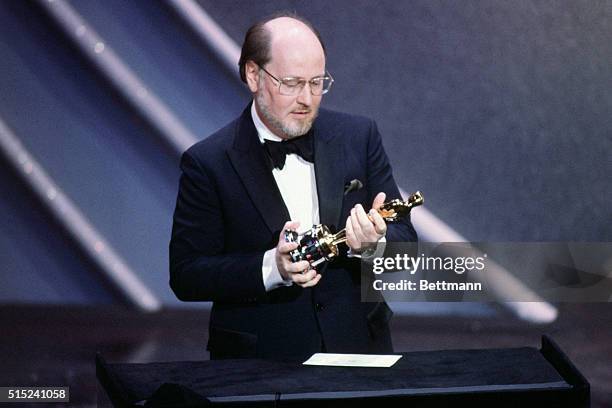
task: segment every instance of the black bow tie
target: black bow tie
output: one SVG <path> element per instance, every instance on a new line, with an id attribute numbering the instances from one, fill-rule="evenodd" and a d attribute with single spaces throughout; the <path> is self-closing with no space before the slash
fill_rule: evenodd
<path id="1" fill-rule="evenodd" d="M 286 159 L 286 155 L 291 154 L 296 154 L 300 156 L 305 160 L 314 164 L 313 139 L 310 132 L 306 135 L 281 142 L 276 142 L 265 139 L 264 146 L 271 160 L 273 167 L 282 170 L 284 167 Z"/>

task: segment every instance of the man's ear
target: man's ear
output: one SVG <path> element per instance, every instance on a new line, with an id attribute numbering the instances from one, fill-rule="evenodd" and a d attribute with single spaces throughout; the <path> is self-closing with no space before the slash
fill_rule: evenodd
<path id="1" fill-rule="evenodd" d="M 245 69 L 245 73 L 248 87 L 252 93 L 257 92 L 259 87 L 259 68 L 257 64 L 251 60 L 246 62 Z"/>

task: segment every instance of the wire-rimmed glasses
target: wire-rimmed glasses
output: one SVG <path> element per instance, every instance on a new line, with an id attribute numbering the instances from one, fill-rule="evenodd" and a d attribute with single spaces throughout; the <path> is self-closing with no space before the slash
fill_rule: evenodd
<path id="1" fill-rule="evenodd" d="M 312 95 L 319 96 L 327 93 L 330 89 L 334 81 L 333 77 L 326 71 L 325 75 L 313 77 L 309 80 L 298 77 L 290 77 L 278 78 L 273 75 L 264 68 L 260 66 L 262 70 L 278 83 L 279 92 L 281 95 L 294 96 L 301 92 L 307 82 L 309 83 L 310 91 Z"/>

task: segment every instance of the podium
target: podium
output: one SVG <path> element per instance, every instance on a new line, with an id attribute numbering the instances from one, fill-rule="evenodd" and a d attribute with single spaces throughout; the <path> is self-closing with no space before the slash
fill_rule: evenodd
<path id="1" fill-rule="evenodd" d="M 108 364 L 100 354 L 96 358 L 96 373 L 100 383 L 112 404 L 118 407 L 167 406 L 184 407 L 207 406 L 298 407 L 312 406 L 325 407 L 388 406 L 448 407 L 454 404 L 469 407 L 532 407 L 590 407 L 590 385 L 563 352 L 550 338 L 543 335 L 541 349 L 529 347 L 499 349 L 449 350 L 401 353 L 403 357 L 391 368 L 334 367 L 304 366 L 299 362 L 264 360 L 227 360 L 133 364 Z"/>

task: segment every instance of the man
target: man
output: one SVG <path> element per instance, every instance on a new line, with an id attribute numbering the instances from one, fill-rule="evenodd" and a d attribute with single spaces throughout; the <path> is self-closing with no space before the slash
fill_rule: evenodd
<path id="1" fill-rule="evenodd" d="M 241 77 L 253 94 L 253 101 L 238 119 L 185 152 L 181 162 L 182 173 L 170 246 L 170 284 L 177 297 L 184 301 L 212 301 L 208 349 L 212 358 L 305 358 L 316 352 L 389 353 L 392 349 L 388 323 L 392 312 L 385 303 L 361 303 L 360 298 L 360 254 L 371 253 L 377 241 L 414 241 L 417 236 L 409 220 L 387 226 L 376 210 L 365 211 L 363 206 L 378 208 L 385 200 L 400 197 L 375 123 L 365 118 L 319 109 L 322 97 L 333 81 L 325 68 L 325 51 L 319 35 L 307 21 L 295 16 L 283 16 L 268 19 L 251 27 L 246 35 L 240 62 Z M 292 263 L 288 254 L 298 244 L 285 242 L 283 232 L 287 228 L 305 230 L 318 222 L 334 228 L 346 227 L 350 250 L 317 271 L 305 261 Z M 361 182 L 362 188 L 347 189 L 355 179 Z"/>

